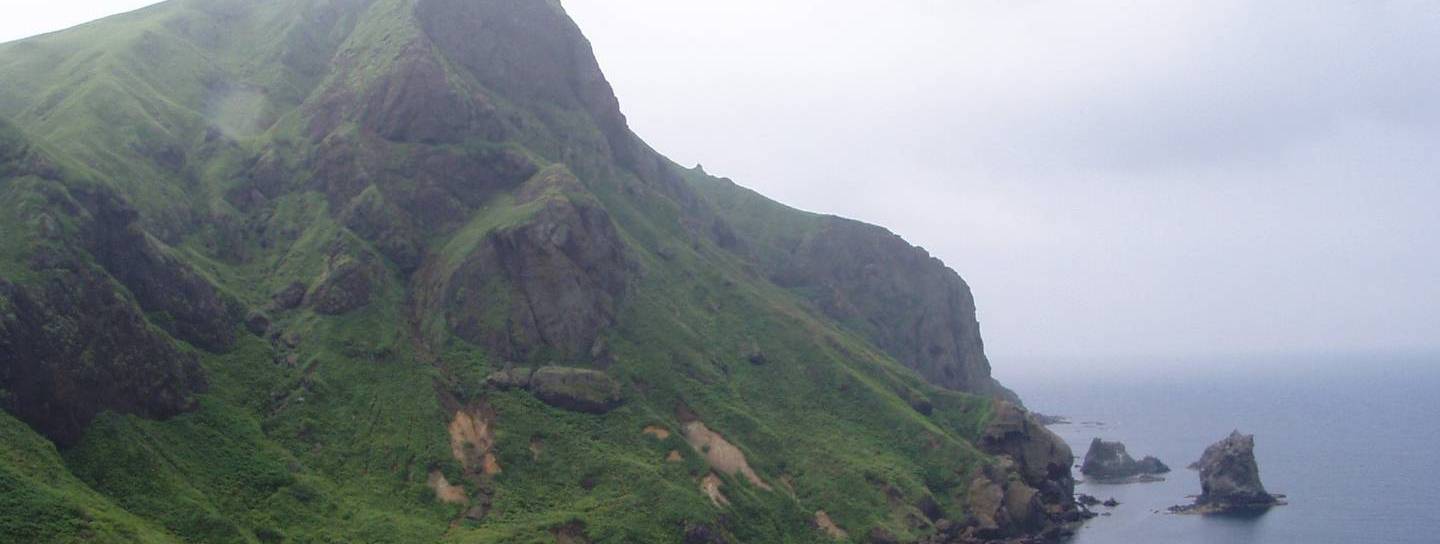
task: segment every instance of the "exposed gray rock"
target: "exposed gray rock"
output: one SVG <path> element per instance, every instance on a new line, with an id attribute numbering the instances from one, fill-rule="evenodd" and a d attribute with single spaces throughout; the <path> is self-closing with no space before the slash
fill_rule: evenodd
<path id="1" fill-rule="evenodd" d="M 1193 505 L 1173 507 L 1172 511 L 1183 513 L 1198 513 L 1202 514 L 1265 509 L 1281 503 L 1276 497 L 1267 492 L 1260 479 L 1259 470 L 1254 454 L 1254 436 L 1234 432 L 1226 438 L 1208 447 L 1197 464 L 1200 472 L 1202 492 Z"/>
<path id="2" fill-rule="evenodd" d="M 493 373 L 486 378 L 486 385 L 501 390 L 528 390 L 538 399 L 552 406 L 572 411 L 596 414 L 603 414 L 619 406 L 623 402 L 619 384 L 603 372 L 597 370 L 552 366 L 538 369 L 520 368 L 508 368 Z"/>
<path id="3" fill-rule="evenodd" d="M 994 412 L 991 421 L 980 437 L 979 446 L 985 453 L 999 457 L 1000 463 L 994 467 L 988 467 L 972 482 L 969 492 L 972 508 L 980 522 L 978 527 L 966 530 L 975 538 L 995 538 L 1059 531 L 1070 521 L 1078 520 L 1080 511 L 1074 499 L 1074 481 L 1070 468 L 1074 457 L 1068 445 L 1027 411 L 1012 403 L 997 400 L 993 402 Z"/>
<path id="4" fill-rule="evenodd" d="M 271 322 L 268 316 L 261 312 L 253 311 L 246 316 L 245 325 L 248 331 L 254 335 L 263 337 L 269 330 Z"/>
<path id="5" fill-rule="evenodd" d="M 535 371 L 530 380 L 530 391 L 541 401 L 552 406 L 572 411 L 595 414 L 603 414 L 619 406 L 622 400 L 618 383 L 603 372 L 585 369 L 554 367 L 546 367 Z"/>
<path id="6" fill-rule="evenodd" d="M 525 360 L 547 347 L 565 358 L 581 359 L 590 352 L 601 332 L 614 324 L 617 306 L 625 293 L 631 269 L 623 243 L 607 212 L 585 195 L 585 190 L 569 172 L 560 169 L 545 172 L 521 188 L 520 198 L 539 202 L 540 209 L 525 222 L 491 232 L 448 280 L 444 297 L 449 323 L 458 335 L 511 360 Z"/>
<path id="7" fill-rule="evenodd" d="M 1031 413 L 1043 424 L 1047 426 L 1062 425 L 1068 425 L 1072 423 L 1067 417 L 1047 415 L 1032 411 Z"/>
<path id="8" fill-rule="evenodd" d="M 158 419 L 173 416 L 197 407 L 194 395 L 205 391 L 208 385 L 196 355 L 179 349 L 169 338 L 148 323 L 138 307 L 120 293 L 110 278 L 88 266 L 78 265 L 74 271 L 51 271 L 47 280 L 31 287 L 13 284 L 0 277 L 0 384 L 0 388 L 9 394 L 0 395 L 0 406 L 64 448 L 77 442 L 88 423 L 100 412 L 109 411 Z"/>
<path id="9" fill-rule="evenodd" d="M 331 268 L 316 287 L 305 298 L 317 313 L 328 315 L 341 315 L 361 308 L 369 304 L 376 286 L 383 271 L 365 258 L 336 257 L 332 259 Z"/>
<path id="10" fill-rule="evenodd" d="M 1039 499 L 1039 492 L 1021 480 L 1009 477 L 1017 468 L 1011 459 L 1005 458 L 999 464 L 983 467 L 968 489 L 968 505 L 977 525 L 969 530 L 970 536 L 981 539 L 995 539 L 1038 532 L 1047 520 L 1044 508 Z"/>
<path id="11" fill-rule="evenodd" d="M 527 389 L 529 388 L 534 370 L 526 368 L 509 368 L 491 374 L 486 381 L 488 385 L 504 390 L 517 389 Z"/>
<path id="12" fill-rule="evenodd" d="M 1171 471 L 1170 467 L 1155 457 L 1151 456 L 1146 456 L 1137 462 L 1142 473 L 1147 474 L 1163 474 Z"/>
<path id="13" fill-rule="evenodd" d="M 1200 462 L 1202 489 L 1201 502 L 1236 505 L 1271 505 L 1276 500 L 1266 490 L 1261 482 L 1258 465 L 1254 455 L 1254 436 L 1241 434 L 1235 430 L 1229 437 L 1207 448 Z"/>
<path id="14" fill-rule="evenodd" d="M 890 531 L 882 527 L 873 527 L 868 534 L 868 544 L 900 544 L 900 540 Z"/>
<path id="15" fill-rule="evenodd" d="M 1137 481 L 1159 481 L 1154 475 L 1168 472 L 1169 468 L 1154 457 L 1147 457 L 1142 461 L 1137 461 L 1129 455 L 1124 444 L 1117 442 L 1107 442 L 1095 437 L 1090 445 L 1081 468 L 1081 473 L 1098 481 L 1109 483 L 1125 483 Z"/>
<path id="16" fill-rule="evenodd" d="M 875 344 L 931 382 L 944 387 L 991 396 L 1018 403 L 1018 398 L 991 378 L 991 368 L 985 354 L 970 289 L 957 273 L 926 252 L 883 228 L 838 218 L 826 218 L 821 228 L 790 251 L 771 273 L 771 280 L 809 296 L 826 315 L 857 328 Z"/>
<path id="17" fill-rule="evenodd" d="M 281 311 L 294 309 L 303 303 L 306 292 L 306 284 L 299 282 L 293 282 L 272 296 L 270 308 Z"/>
<path id="18" fill-rule="evenodd" d="M 129 290 L 142 310 L 149 314 L 167 316 L 155 323 L 177 338 L 211 352 L 225 352 L 232 348 L 237 338 L 237 326 L 244 316 L 243 306 L 223 293 L 186 263 L 171 255 L 164 246 L 141 227 L 139 213 L 124 200 L 108 190 L 75 189 L 70 192 L 91 214 L 81 230 L 86 248 L 110 275 Z"/>

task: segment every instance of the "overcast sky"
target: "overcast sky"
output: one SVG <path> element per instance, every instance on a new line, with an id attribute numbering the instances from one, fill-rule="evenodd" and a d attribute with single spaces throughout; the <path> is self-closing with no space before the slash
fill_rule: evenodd
<path id="1" fill-rule="evenodd" d="M 1043 370 L 1051 363 L 1168 366 L 1219 355 L 1440 349 L 1440 73 L 1440 3 L 1420 0 L 1220 0 L 1151 2 L 1008 0 L 726 0 L 564 0 L 590 38 L 635 130 L 660 151 L 686 165 L 697 164 L 793 206 L 878 223 L 925 247 L 963 274 L 976 294 L 987 349 L 1001 378 Z M 152 1 L 7 0 L 0 41 L 49 30 Z"/>

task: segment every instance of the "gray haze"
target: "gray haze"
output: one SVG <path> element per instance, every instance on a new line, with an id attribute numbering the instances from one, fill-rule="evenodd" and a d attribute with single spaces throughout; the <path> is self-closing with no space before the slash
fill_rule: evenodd
<path id="1" fill-rule="evenodd" d="M 565 5 L 589 35 L 636 131 L 675 160 L 704 167 L 791 205 L 883 224 L 946 261 L 968 280 L 976 294 L 987 348 L 1001 377 L 1046 369 L 1056 359 L 1112 365 L 1181 366 L 1212 356 L 1296 353 L 1440 348 L 1440 217 L 1440 4 L 1427 1 L 1229 1 L 1113 2 L 903 0 L 894 2 L 818 1 L 566 0 Z"/>
<path id="2" fill-rule="evenodd" d="M 1209 356 L 1252 355 L 1256 365 L 1295 366 L 1309 359 L 1266 354 L 1440 350 L 1440 259 L 1435 248 L 1440 226 L 1440 4 L 1431 1 L 1225 0 L 1150 2 L 1007 0 L 818 1 L 566 0 L 564 4 L 587 33 L 636 131 L 669 157 L 730 178 L 791 205 L 883 224 L 940 257 L 966 277 L 976 294 L 988 349 L 1001 378 L 1078 364 L 1114 369 L 1137 365 L 1177 370 Z M 10 0 L 0 31 L 1 42 L 149 3 L 144 0 Z"/>

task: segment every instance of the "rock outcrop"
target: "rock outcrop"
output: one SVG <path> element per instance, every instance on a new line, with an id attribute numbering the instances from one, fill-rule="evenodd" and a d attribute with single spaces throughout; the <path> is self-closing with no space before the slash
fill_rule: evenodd
<path id="1" fill-rule="evenodd" d="M 194 396 L 208 387 L 196 357 L 177 348 L 165 334 L 150 326 L 138 308 L 105 276 L 78 264 L 74 271 L 52 271 L 41 285 L 25 287 L 0 279 L 0 389 L 9 392 L 0 399 L 0 406 L 63 447 L 76 442 L 92 418 L 106 410 L 152 418 L 166 418 L 194 408 Z"/>
<path id="2" fill-rule="evenodd" d="M 549 405 L 566 410 L 594 414 L 604 414 L 618 407 L 623 401 L 619 384 L 603 372 L 587 369 L 560 367 L 546 367 L 535 370 L 523 369 L 506 369 L 492 374 L 486 380 L 488 385 L 502 390 L 521 389 L 530 391 L 536 398 Z"/>
<path id="3" fill-rule="evenodd" d="M 935 384 L 953 389 L 991 396 L 1018 403 L 1018 398 L 991 378 L 991 368 L 984 351 L 972 293 L 958 274 L 922 249 L 914 246 L 884 228 L 849 220 L 831 217 L 813 234 L 799 243 L 770 276 L 775 283 L 806 294 L 826 314 L 863 332 L 876 345 Z"/>
<path id="4" fill-rule="evenodd" d="M 532 216 L 518 224 L 497 229 L 486 236 L 449 279 L 445 300 L 449 324 L 458 335 L 510 360 L 524 360 L 546 347 L 566 358 L 588 357 L 600 333 L 614 324 L 617 306 L 626 291 L 630 268 L 623 243 L 607 212 L 590 199 L 574 176 L 561 169 L 540 174 L 520 190 L 521 203 L 540 207 Z"/>
<path id="5" fill-rule="evenodd" d="M 1174 507 L 1171 511 L 1202 514 L 1262 510 L 1282 503 L 1276 497 L 1267 492 L 1260 479 L 1259 470 L 1254 454 L 1254 436 L 1241 434 L 1236 430 L 1226 438 L 1208 447 L 1197 464 L 1200 474 L 1202 492 L 1193 505 Z"/>
<path id="6" fill-rule="evenodd" d="M 1011 403 L 998 400 L 994 402 L 994 413 L 979 442 L 980 450 L 999 458 L 999 462 L 980 471 L 968 491 L 972 512 L 979 524 L 966 531 L 970 538 L 994 539 L 1024 535 L 1046 534 L 1055 536 L 1066 531 L 1066 525 L 1080 520 L 1082 515 L 1074 499 L 1074 479 L 1070 471 L 1074 456 L 1068 445 L 1025 409 Z"/>
<path id="7" fill-rule="evenodd" d="M 618 383 L 607 375 L 596 370 L 552 367 L 538 369 L 531 377 L 530 389 L 537 398 L 549 405 L 572 411 L 595 414 L 602 414 L 610 411 L 619 406 L 622 400 Z"/>
<path id="8" fill-rule="evenodd" d="M 342 315 L 368 305 L 372 294 L 372 277 L 368 269 L 363 264 L 353 261 L 346 261 L 331 271 L 308 297 L 316 312 L 325 315 Z"/>
<path id="9" fill-rule="evenodd" d="M 75 531 L 201 540 L 425 541 L 484 538 L 492 496 L 516 538 L 587 541 L 777 542 L 814 540 L 803 516 L 838 539 L 876 542 L 1025 540 L 1058 534 L 1075 518 L 1071 451 L 991 378 L 968 285 L 941 262 L 882 228 L 772 205 L 786 217 L 769 231 L 797 236 L 794 244 L 769 244 L 751 230 L 748 209 L 727 217 L 699 196 L 704 183 L 633 137 L 586 41 L 555 0 L 241 0 L 169 3 L 62 35 L 0 46 L 0 115 L 21 115 L 94 184 L 124 198 L 0 199 L 0 403 L 65 446 L 101 411 L 162 418 L 193 408 L 211 369 L 216 390 L 201 413 L 168 426 L 104 419 L 65 462 L 99 492 L 45 525 Z M 23 222 L 60 234 L 29 270 L 14 228 Z M 584 492 L 580 519 L 504 504 L 572 496 Z M 976 419 L 988 412 L 967 396 L 924 385 L 895 360 L 942 388 L 1003 398 L 980 445 Z M 143 532 L 99 528 L 101 499 L 117 501 Z M 552 360 L 584 368 L 507 369 L 476 390 L 474 369 L 510 360 L 532 368 Z M 11 177 L 15 156 L 0 130 L 0 192 L 34 180 Z M 680 396 L 694 399 L 713 423 L 662 412 Z M 844 437 L 830 449 L 787 438 L 800 425 L 817 437 Z M 14 497 L 36 513 L 62 510 L 41 494 Z M 329 523 L 336 504 L 354 506 L 351 517 L 386 523 Z M 647 427 L 649 451 L 634 450 L 636 426 Z M 448 420 L 449 458 L 432 427 Z M 658 500 L 678 506 L 659 516 L 645 508 Z M 210 463 L 247 471 L 240 483 Z M 449 507 L 427 506 L 423 485 Z M 377 485 L 336 485 L 359 476 Z"/>
<path id="10" fill-rule="evenodd" d="M 1155 457 L 1151 456 L 1146 456 L 1137 462 L 1140 471 L 1145 474 L 1165 474 L 1171 471 L 1170 467 Z"/>
<path id="11" fill-rule="evenodd" d="M 1095 437 L 1085 456 L 1081 469 L 1081 473 L 1103 483 L 1123 483 L 1139 481 L 1157 481 L 1162 480 L 1156 475 L 1169 472 L 1169 467 L 1156 458 L 1148 456 L 1138 462 L 1129 455 L 1124 444 L 1119 442 L 1107 442 Z"/>
<path id="12" fill-rule="evenodd" d="M 95 415 L 107 411 L 158 419 L 173 416 L 196 407 L 195 396 L 209 387 L 196 355 L 177 344 L 172 335 L 203 349 L 225 351 L 237 337 L 239 306 L 224 296 L 192 269 L 171 256 L 139 226 L 136 212 L 121 198 L 101 185 L 77 182 L 8 123 L 0 119 L 0 216 L 5 219 L 4 247 L 17 251 L 3 255 L 4 268 L 0 268 L 0 406 L 63 448 L 75 444 Z"/>
<path id="13" fill-rule="evenodd" d="M 169 254 L 140 227 L 138 212 L 107 189 L 70 190 L 89 215 L 80 232 L 86 249 L 106 271 L 128 289 L 145 312 L 165 318 L 157 324 L 176 337 L 208 351 L 219 352 L 228 350 L 235 342 L 239 325 L 245 314 L 242 306 L 224 295 L 192 268 Z"/>

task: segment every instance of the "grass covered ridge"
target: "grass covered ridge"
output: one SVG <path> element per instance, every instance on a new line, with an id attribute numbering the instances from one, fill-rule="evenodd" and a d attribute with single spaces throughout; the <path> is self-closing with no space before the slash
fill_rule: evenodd
<path id="1" fill-rule="evenodd" d="M 699 525 L 739 542 L 831 542 L 812 522 L 821 510 L 857 540 L 878 526 L 904 539 L 925 535 L 921 503 L 932 502 L 952 521 L 967 517 L 966 491 L 976 467 L 989 460 L 972 446 L 990 416 L 989 400 L 934 387 L 855 333 L 755 270 L 753 260 L 784 258 L 780 249 L 820 227 L 819 217 L 789 209 L 727 182 L 656 159 L 654 165 L 621 161 L 614 132 L 597 120 L 594 97 L 567 102 L 498 93 L 440 47 L 417 48 L 424 35 L 406 0 L 176 0 L 67 31 L 0 46 L 0 112 L 44 145 L 59 167 L 51 179 L 25 169 L 30 152 L 19 132 L 0 125 L 0 272 L 6 280 L 27 285 L 41 281 L 27 259 L 52 220 L 57 244 L 74 243 L 65 214 L 47 214 L 46 188 L 100 184 L 126 198 L 159 245 L 267 323 L 216 353 L 174 341 L 199 359 L 210 385 L 193 411 L 162 421 L 108 412 L 94 421 L 78 444 L 61 452 L 20 421 L 0 412 L 0 540 L 22 542 L 357 542 L 548 543 L 577 530 L 592 542 L 674 542 Z M 508 361 L 454 334 L 435 304 L 435 286 L 495 234 L 531 225 L 544 207 L 559 202 L 603 210 L 625 251 L 627 288 L 601 338 L 608 360 L 542 350 L 519 365 L 598 366 L 621 384 L 623 404 L 604 415 L 573 413 L 544 404 L 527 391 L 493 389 L 484 380 Z M 384 137 L 367 120 L 347 118 L 316 135 L 327 99 L 380 96 L 407 113 L 407 63 L 432 61 L 444 77 L 443 93 L 495 123 L 495 133 L 460 140 Z M 463 409 L 488 414 L 497 473 L 479 477 L 454 456 L 447 427 Z M 764 485 L 710 467 L 682 434 L 693 417 L 735 446 Z M 313 299 L 338 268 L 364 262 L 366 304 L 333 316 L 316 311 Z M 421 196 L 463 215 L 455 220 L 417 216 L 364 235 L 347 214 L 358 208 L 408 214 Z M 754 254 L 723 247 L 706 230 L 714 210 L 723 211 Z M 458 160 L 478 158 L 532 174 L 511 184 L 506 171 L 451 185 L 419 179 L 490 175 Z M 426 480 L 436 470 L 466 493 L 467 505 L 440 502 Z M 499 280 L 473 287 L 500 309 L 521 298 L 512 284 Z M 412 235 L 422 264 L 413 270 L 397 260 L 394 241 Z M 700 487 L 713 473 L 728 504 L 716 505 Z M 255 181 L 262 165 L 281 173 L 274 188 Z M 504 328 L 511 315 L 497 311 L 483 319 L 488 328 Z M 293 285 L 304 291 L 298 306 L 276 302 Z M 335 149 L 352 152 L 341 169 L 326 162 Z M 484 516 L 465 515 L 484 502 Z"/>

